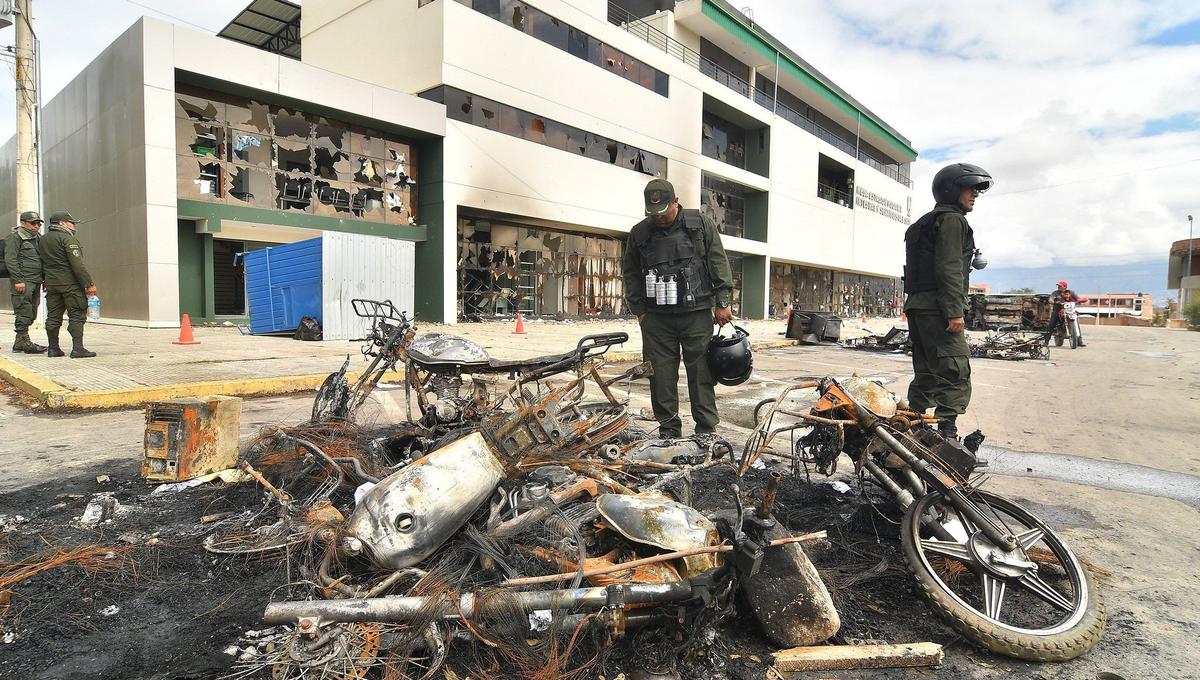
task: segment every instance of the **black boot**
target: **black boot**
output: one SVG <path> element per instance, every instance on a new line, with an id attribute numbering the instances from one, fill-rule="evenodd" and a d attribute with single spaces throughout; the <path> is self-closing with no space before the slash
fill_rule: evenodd
<path id="1" fill-rule="evenodd" d="M 14 353 L 20 353 L 39 354 L 45 352 L 47 348 L 43 346 L 33 343 L 27 332 L 18 334 L 12 348 Z"/>
<path id="2" fill-rule="evenodd" d="M 948 418 L 942 418 L 938 425 L 938 429 L 940 434 L 947 439 L 952 440 L 957 440 L 958 437 L 956 423 L 956 417 L 950 417 Z"/>
<path id="3" fill-rule="evenodd" d="M 47 357 L 61 357 L 65 355 L 59 345 L 58 331 L 47 331 L 48 344 L 47 351 Z"/>
<path id="4" fill-rule="evenodd" d="M 81 332 L 78 336 L 72 336 L 73 347 L 70 353 L 70 358 L 89 358 L 97 356 L 95 352 L 90 351 L 85 348 L 83 344 L 83 336 Z"/>

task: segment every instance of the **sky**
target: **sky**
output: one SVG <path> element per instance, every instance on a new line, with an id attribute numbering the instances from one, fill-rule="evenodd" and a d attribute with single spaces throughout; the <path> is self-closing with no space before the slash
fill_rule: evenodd
<path id="1" fill-rule="evenodd" d="M 950 2 L 946 0 L 731 0 L 737 6 L 910 140 L 920 153 L 914 168 L 914 211 L 932 207 L 928 183 L 936 170 L 948 162 L 972 162 L 991 172 L 997 185 L 979 200 L 970 220 L 992 268 L 1098 267 L 1165 259 L 1170 242 L 1187 237 L 1187 213 L 1200 217 L 1200 3 L 1195 0 L 1091 0 Z M 47 100 L 143 13 L 216 33 L 249 0 L 34 0 L 35 27 L 44 44 L 43 83 Z M 12 88 L 0 82 L 0 141 L 12 135 L 14 108 Z M 0 46 L 16 40 L 12 28 L 0 30 Z M 10 59 L 0 62 L 12 83 Z"/>
<path id="2" fill-rule="evenodd" d="M 1097 269 L 1088 276 L 1102 286 L 1104 268 L 1149 260 L 1165 262 L 1170 243 L 1188 237 L 1187 213 L 1200 217 L 1200 3 L 1190 0 L 1100 2 L 1095 0 L 949 2 L 942 0 L 837 1 L 784 0 L 730 0 L 774 35 L 914 143 L 920 154 L 913 168 L 915 212 L 933 207 L 929 181 L 941 166 L 955 161 L 979 164 L 993 175 L 997 185 L 978 200 L 969 220 L 993 270 L 1084 267 Z M 972 278 L 987 281 L 987 271 Z"/>

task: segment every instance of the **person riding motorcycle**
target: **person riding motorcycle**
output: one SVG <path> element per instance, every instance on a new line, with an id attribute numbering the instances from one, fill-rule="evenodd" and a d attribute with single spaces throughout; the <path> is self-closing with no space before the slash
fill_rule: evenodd
<path id="1" fill-rule="evenodd" d="M 1087 298 L 1080 297 L 1068 287 L 1068 281 L 1058 281 L 1056 291 L 1050 294 L 1050 300 L 1054 305 L 1051 325 L 1044 337 L 1047 343 L 1061 325 L 1066 323 L 1066 318 L 1063 309 L 1063 302 L 1075 302 L 1077 306 L 1087 302 Z M 1076 322 L 1077 339 L 1077 347 L 1085 347 L 1086 345 L 1083 340 L 1081 326 Z M 1065 334 L 1069 329 L 1063 328 Z"/>

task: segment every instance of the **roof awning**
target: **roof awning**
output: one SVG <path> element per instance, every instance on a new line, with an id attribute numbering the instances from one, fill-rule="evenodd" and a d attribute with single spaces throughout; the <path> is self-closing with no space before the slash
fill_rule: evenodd
<path id="1" fill-rule="evenodd" d="M 301 8 L 298 4 L 284 0 L 255 0 L 236 16 L 219 32 L 218 36 L 291 58 L 300 59 L 301 55 L 300 29 L 301 25 Z"/>

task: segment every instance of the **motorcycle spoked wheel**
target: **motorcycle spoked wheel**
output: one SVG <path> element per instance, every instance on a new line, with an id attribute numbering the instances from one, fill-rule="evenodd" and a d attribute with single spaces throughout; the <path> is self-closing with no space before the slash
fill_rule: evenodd
<path id="1" fill-rule="evenodd" d="M 937 491 L 914 501 L 904 516 L 901 539 L 904 556 L 932 609 L 955 631 L 995 653 L 1030 661 L 1064 661 L 1080 656 L 1093 647 L 1103 634 L 1106 620 L 1101 596 L 1090 573 L 1061 538 L 1039 519 L 1016 503 L 986 492 L 974 491 L 969 497 L 984 514 L 999 521 L 1018 537 L 1021 547 L 1007 553 L 994 546 L 973 524 L 961 516 Z M 935 539 L 921 518 L 941 523 L 956 539 L 952 542 Z M 1016 562 L 997 566 L 989 557 Z"/>
<path id="2" fill-rule="evenodd" d="M 1076 325 L 1077 321 L 1069 321 L 1067 322 L 1070 338 L 1070 345 L 1071 349 L 1076 349 L 1078 345 L 1078 331 Z"/>

